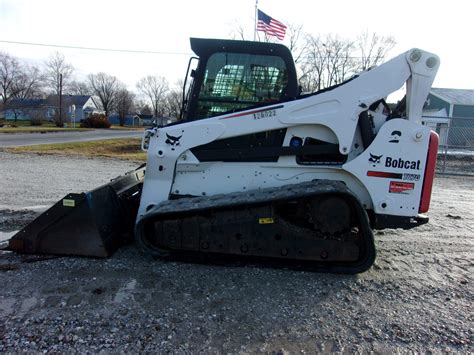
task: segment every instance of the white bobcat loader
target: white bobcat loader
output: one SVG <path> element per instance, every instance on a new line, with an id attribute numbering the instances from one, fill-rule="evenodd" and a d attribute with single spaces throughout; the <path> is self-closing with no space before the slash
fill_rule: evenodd
<path id="1" fill-rule="evenodd" d="M 176 123 L 146 130 L 141 147 L 149 152 L 146 165 L 88 193 L 68 195 L 11 239 L 9 249 L 27 253 L 44 253 L 98 256 L 108 256 L 133 233 L 140 249 L 161 257 L 182 253 L 233 255 L 296 261 L 324 271 L 352 273 L 366 271 L 374 262 L 375 250 L 372 230 L 376 228 L 412 228 L 429 221 L 423 214 L 428 211 L 436 161 L 438 136 L 421 123 L 421 112 L 439 65 L 439 57 L 415 48 L 385 63 L 336 86 L 311 94 L 300 94 L 292 56 L 283 45 L 269 43 L 191 38 L 191 45 L 198 58 L 191 58 L 188 73 L 190 80 L 187 93 L 183 87 L 183 118 Z M 396 109 L 390 109 L 384 99 L 406 83 L 406 96 Z M 198 62 L 196 68 L 190 71 L 193 60 Z"/>

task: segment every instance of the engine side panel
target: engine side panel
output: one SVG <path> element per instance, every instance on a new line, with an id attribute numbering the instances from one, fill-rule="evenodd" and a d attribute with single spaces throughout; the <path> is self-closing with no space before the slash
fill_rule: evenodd
<path id="1" fill-rule="evenodd" d="M 371 145 L 355 159 L 345 164 L 343 168 L 358 178 L 367 189 L 372 199 L 375 214 L 383 214 L 405 216 L 414 216 L 418 214 L 426 167 L 426 160 L 430 135 L 430 128 L 404 119 L 393 119 L 383 125 Z"/>

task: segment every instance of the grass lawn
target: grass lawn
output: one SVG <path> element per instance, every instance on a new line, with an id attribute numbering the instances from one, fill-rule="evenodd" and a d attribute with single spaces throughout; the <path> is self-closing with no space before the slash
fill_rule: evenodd
<path id="1" fill-rule="evenodd" d="M 87 131 L 93 129 L 87 128 L 64 128 L 49 126 L 21 126 L 17 127 L 0 127 L 0 133 L 12 133 L 10 134 L 19 133 L 41 133 L 58 132 L 69 131 L 67 132 L 76 131 Z"/>
<path id="2" fill-rule="evenodd" d="M 19 127 L 31 127 L 31 121 L 29 120 L 16 120 L 18 121 L 10 120 L 0 120 L 0 122 L 1 124 L 12 125 Z M 45 127 L 55 127 L 55 124 L 52 122 L 44 121 L 42 126 Z"/>
<path id="3" fill-rule="evenodd" d="M 93 128 L 81 128 L 80 123 L 76 123 L 75 129 L 69 126 L 64 128 L 58 127 L 52 122 L 45 122 L 40 126 L 31 126 L 31 121 L 27 120 L 17 120 L 16 122 L 12 121 L 1 121 L 1 123 L 8 125 L 13 125 L 17 127 L 0 127 L 0 133 L 43 133 L 69 131 L 67 132 L 76 131 L 82 131 L 93 130 Z M 145 127 L 127 126 L 112 125 L 109 129 L 112 130 L 132 130 L 143 131 Z"/>
<path id="4" fill-rule="evenodd" d="M 115 139 L 84 142 L 80 142 L 53 144 L 36 145 L 30 146 L 10 148 L 5 148 L 5 151 L 13 153 L 32 153 L 58 155 L 71 155 L 91 157 L 100 157 L 115 158 L 142 162 L 146 161 L 146 153 L 141 150 L 141 139 L 137 138 L 131 139 Z"/>
<path id="5" fill-rule="evenodd" d="M 127 126 L 113 125 L 108 129 L 117 130 L 127 130 L 140 131 L 144 131 L 145 129 L 150 127 L 136 126 Z"/>

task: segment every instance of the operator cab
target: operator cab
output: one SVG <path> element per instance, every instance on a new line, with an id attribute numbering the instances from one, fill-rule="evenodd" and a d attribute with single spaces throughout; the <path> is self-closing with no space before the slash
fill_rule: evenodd
<path id="1" fill-rule="evenodd" d="M 199 62 L 196 69 L 188 73 L 193 79 L 186 96 L 183 89 L 183 108 L 181 116 L 186 120 L 194 120 L 206 118 L 222 114 L 294 99 L 298 96 L 298 89 L 295 66 L 290 51 L 283 45 L 272 43 L 226 40 L 190 38 L 191 47 L 199 58 Z"/>

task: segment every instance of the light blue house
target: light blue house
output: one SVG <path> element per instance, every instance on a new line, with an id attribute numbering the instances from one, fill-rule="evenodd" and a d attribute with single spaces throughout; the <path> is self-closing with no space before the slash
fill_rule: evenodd
<path id="1" fill-rule="evenodd" d="M 102 113 L 98 109 L 98 107 L 92 96 L 86 95 L 62 95 L 62 107 L 66 118 L 66 122 L 74 122 L 79 123 L 83 119 L 88 117 L 93 113 Z M 46 120 L 52 120 L 58 114 L 59 108 L 59 95 L 51 95 L 44 101 L 45 115 Z"/>
<path id="2" fill-rule="evenodd" d="M 45 99 L 12 99 L 3 111 L 3 117 L 7 120 L 29 120 L 34 119 L 53 120 L 59 112 L 59 95 L 51 95 Z M 74 122 L 78 123 L 83 119 L 94 113 L 100 113 L 97 105 L 92 96 L 76 95 L 63 95 L 61 104 L 65 122 Z"/>

